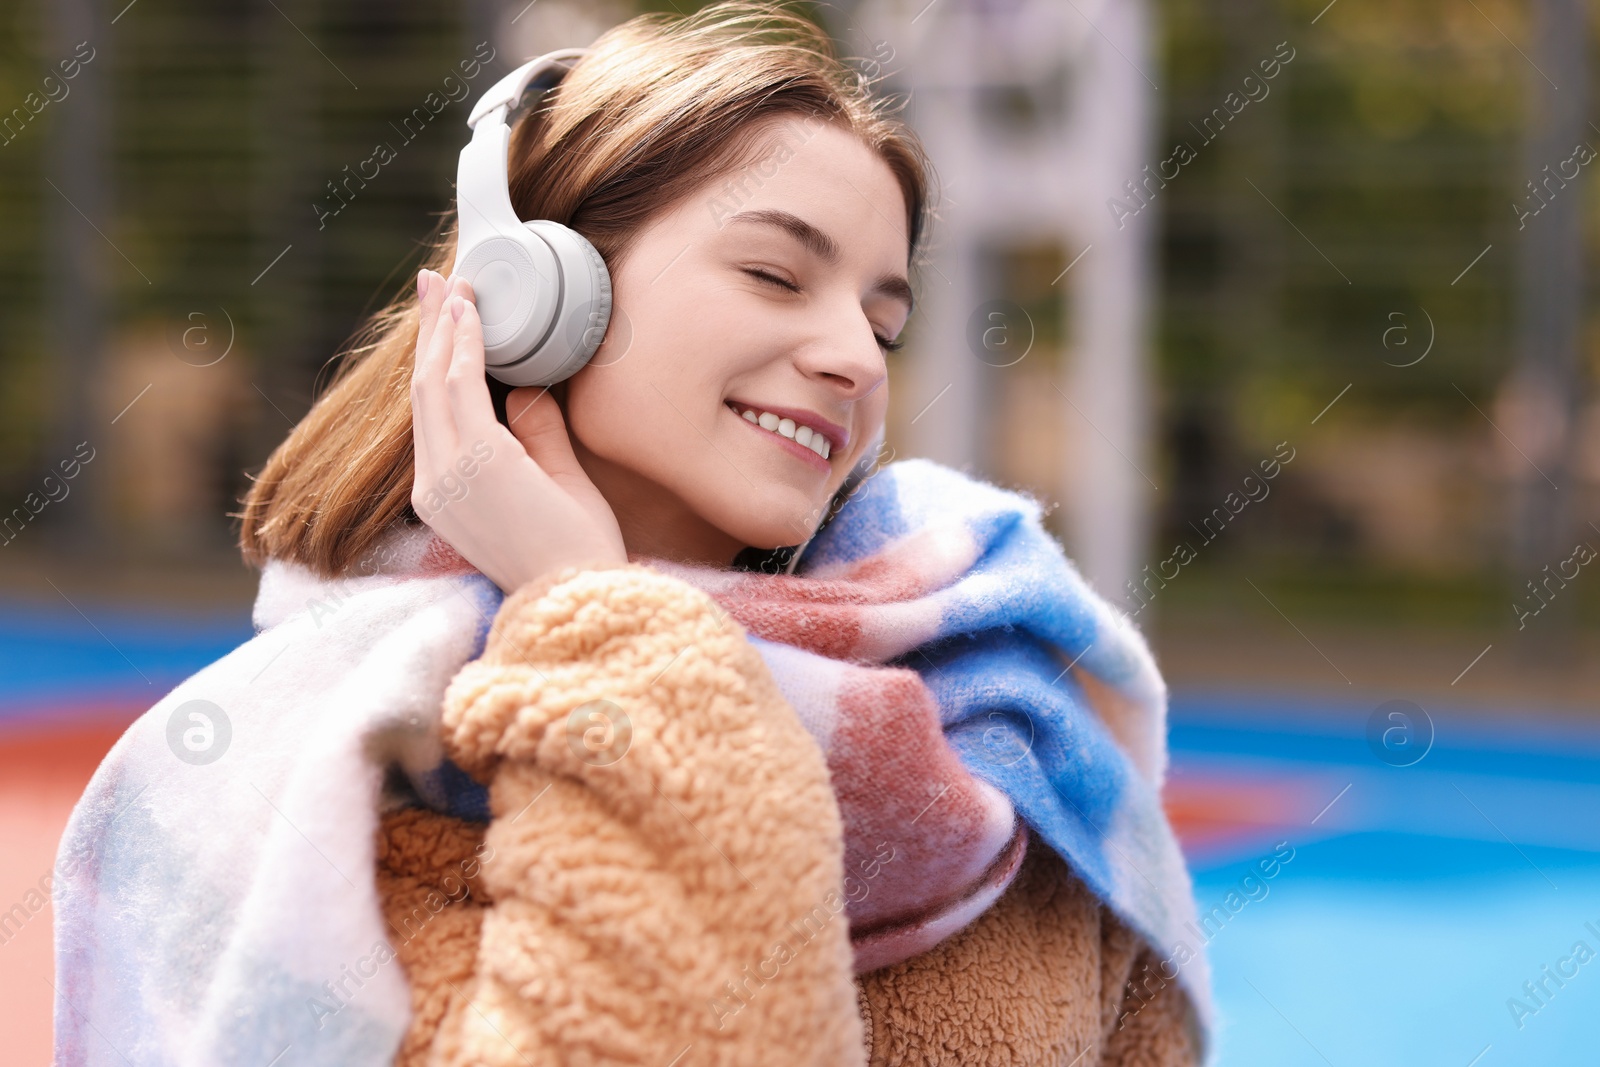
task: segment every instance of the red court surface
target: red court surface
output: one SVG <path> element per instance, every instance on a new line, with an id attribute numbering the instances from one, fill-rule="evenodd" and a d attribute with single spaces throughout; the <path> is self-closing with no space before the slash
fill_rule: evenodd
<path id="1" fill-rule="evenodd" d="M 143 707 L 74 708 L 66 725 L 45 726 L 44 722 L 62 723 L 59 714 L 29 716 L 0 725 L 0 859 L 0 1025 L 5 1047 L 0 1063 L 20 1065 L 48 1065 L 51 1051 L 53 987 L 52 915 L 47 899 L 48 878 L 63 829 L 75 803 L 103 756 Z M 1303 805 L 1291 790 L 1261 786 L 1230 788 L 1216 781 L 1174 780 L 1167 799 L 1175 827 L 1187 848 L 1259 836 L 1271 827 L 1261 822 L 1263 812 L 1296 813 Z"/>
<path id="2" fill-rule="evenodd" d="M 59 839 L 73 806 L 101 759 L 139 709 L 103 707 L 85 713 L 75 712 L 70 727 L 11 723 L 0 729 L 0 863 L 0 1015 L 5 1050 L 0 1060 L 9 1065 L 41 1065 L 50 1063 L 53 961 L 48 881 Z"/>

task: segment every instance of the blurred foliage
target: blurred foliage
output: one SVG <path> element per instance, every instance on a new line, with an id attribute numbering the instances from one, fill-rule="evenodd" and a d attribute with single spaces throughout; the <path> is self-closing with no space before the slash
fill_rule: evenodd
<path id="1" fill-rule="evenodd" d="M 1309 456 L 1340 427 L 1404 427 L 1460 442 L 1488 436 L 1464 394 L 1484 408 L 1511 363 L 1516 225 L 1509 203 L 1521 185 L 1520 135 L 1529 78 L 1527 6 L 1507 0 L 1402 0 L 1382 6 L 1308 0 L 1156 0 L 1161 101 L 1152 164 L 1186 142 L 1197 156 L 1154 196 L 1162 221 L 1157 339 L 1163 498 L 1157 545 L 1169 545 L 1285 439 Z M 429 5 L 416 0 L 167 0 L 131 6 L 94 41 L 112 78 L 110 218 L 92 221 L 138 268 L 109 255 L 116 329 L 180 318 L 193 308 L 227 307 L 240 327 L 240 354 L 270 408 L 261 441 L 217 460 L 238 481 L 310 404 L 314 380 L 364 317 L 408 283 L 436 213 L 448 207 L 466 103 L 453 100 L 409 135 L 400 127 L 476 53 L 489 0 Z M 1363 603 L 1432 604 L 1440 614 L 1460 613 L 1504 594 L 1472 566 L 1412 577 L 1376 557 L 1348 513 L 1310 490 L 1309 458 L 1284 472 L 1275 502 L 1252 510 L 1192 566 L 1222 575 L 1242 563 L 1332 602 L 1336 585 Z M 0 492 L 13 499 L 29 487 L 41 459 L 50 338 L 40 269 L 50 188 L 43 179 L 54 111 L 46 111 L 0 153 Z M 991 250 L 1004 295 L 1029 311 L 1048 353 L 1071 334 L 1050 283 L 1078 250 L 1047 247 Z M 47 54 L 47 0 L 28 0 L 0 9 L 0 111 L 18 104 L 59 57 Z M 1295 57 L 1209 141 L 1196 129 L 1283 44 Z M 385 143 L 395 158 L 329 218 L 330 190 Z M 501 55 L 468 84 L 468 100 L 511 66 Z M 1037 101 L 998 95 L 989 110 L 1026 117 Z M 708 0 L 640 0 L 639 10 L 690 11 Z M 1401 321 L 1410 348 L 1385 348 L 1383 337 Z M 1427 359 L 1397 368 L 1424 347 L 1429 318 L 1437 337 Z M 1496 499 L 1486 486 L 1477 514 L 1488 529 Z M 797 4 L 816 18 L 825 4 Z"/>
<path id="2" fill-rule="evenodd" d="M 109 107 L 112 219 L 91 220 L 127 258 L 111 255 L 113 345 L 120 331 L 143 322 L 171 323 L 195 309 L 226 308 L 239 328 L 239 350 L 259 380 L 291 384 L 287 390 L 266 390 L 285 418 L 295 418 L 309 406 L 312 380 L 369 312 L 385 303 L 408 279 L 436 213 L 447 207 L 468 97 L 510 69 L 499 57 L 466 83 L 458 66 L 480 55 L 456 7 L 410 0 L 356 2 L 173 0 L 132 6 L 111 26 L 102 18 L 93 41 L 114 82 Z M 0 153 L 0 281 L 0 491 L 17 496 L 40 461 L 39 397 L 50 352 L 42 305 L 43 202 L 52 195 L 44 165 L 53 114 L 47 110 Z M 7 6 L 0 15 L 0 105 L 19 104 L 58 57 L 47 55 L 46 7 L 36 2 Z M 328 186 L 371 157 L 380 142 L 396 153 L 338 214 L 319 227 L 319 207 L 333 202 Z M 261 272 L 292 239 L 295 245 L 264 279 Z M 402 125 L 420 107 L 430 121 Z M 444 87 L 452 75 L 465 87 Z M 254 469 L 265 453 L 247 458 Z"/>
<path id="3" fill-rule="evenodd" d="M 1199 156 L 1156 196 L 1164 212 L 1159 372 L 1168 479 L 1177 488 L 1165 498 L 1160 544 L 1214 507 L 1278 440 L 1312 448 L 1337 423 L 1404 427 L 1458 441 L 1486 438 L 1492 431 L 1462 393 L 1484 408 L 1512 361 L 1517 222 L 1509 206 L 1521 184 L 1521 135 L 1531 64 L 1512 42 L 1529 41 L 1527 5 L 1493 1 L 1408 0 L 1381 5 L 1303 0 L 1160 0 L 1163 113 L 1158 159 L 1186 141 Z M 1473 565 L 1400 580 L 1393 563 L 1372 558 L 1348 518 L 1304 495 L 1245 519 L 1196 565 L 1273 572 L 1331 611 L 1346 591 L 1359 603 L 1453 616 L 1502 604 L 1506 591 L 1482 570 L 1494 563 L 1493 545 L 1484 545 Z M 1208 143 L 1195 129 L 1282 41 L 1295 51 L 1263 99 L 1249 104 Z M 1484 486 L 1478 519 L 1486 530 L 1500 521 L 1492 486 Z M 1305 480 L 1305 467 L 1284 473 L 1288 489 Z M 1429 318 L 1436 338 L 1426 359 L 1409 367 L 1430 339 Z M 1311 420 L 1338 396 L 1338 405 L 1314 427 Z"/>
<path id="4" fill-rule="evenodd" d="M 53 117 L 48 110 L 0 147 L 0 275 L 0 485 L 10 490 L 30 467 L 34 447 L 42 435 L 47 411 L 35 401 L 43 387 L 40 364 L 35 357 L 46 327 L 38 311 L 43 299 L 42 280 L 38 267 L 41 254 L 41 192 L 49 189 L 39 180 L 44 142 L 41 127 Z M 33 5 L 11 5 L 0 9 L 0 115 L 9 115 L 13 108 L 24 106 L 26 95 L 38 89 L 37 77 L 46 64 L 31 45 L 41 36 L 35 21 L 39 13 Z"/>
<path id="5" fill-rule="evenodd" d="M 1520 90 L 1528 69 L 1488 20 L 1469 7 L 1422 0 L 1359 9 L 1337 3 L 1312 26 L 1313 7 L 1259 0 L 1164 0 L 1165 146 L 1188 140 L 1200 155 L 1166 190 L 1162 378 L 1170 404 L 1220 403 L 1241 435 L 1259 446 L 1283 431 L 1266 422 L 1271 410 L 1300 425 L 1352 379 L 1360 403 L 1441 405 L 1455 418 L 1463 406 L 1449 383 L 1458 382 L 1476 395 L 1504 371 L 1511 326 L 1512 214 L 1507 205 L 1517 163 Z M 1247 108 L 1208 145 L 1191 128 L 1285 41 L 1296 51 L 1265 99 Z M 1429 360 L 1403 370 L 1384 363 L 1403 361 L 1381 346 L 1389 312 L 1425 308 L 1446 335 Z M 1518 10 L 1484 3 L 1507 33 L 1521 30 Z M 1497 246 L 1458 283 L 1450 283 L 1490 243 Z"/>

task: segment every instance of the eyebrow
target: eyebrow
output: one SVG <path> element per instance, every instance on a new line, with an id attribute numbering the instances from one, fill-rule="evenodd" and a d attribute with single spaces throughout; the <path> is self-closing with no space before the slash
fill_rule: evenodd
<path id="1" fill-rule="evenodd" d="M 840 246 L 832 237 L 814 225 L 789 212 L 776 209 L 763 209 L 737 212 L 724 222 L 751 222 L 775 226 L 787 232 L 821 260 L 830 265 L 837 264 L 842 257 Z M 889 271 L 878 278 L 872 287 L 873 291 L 901 301 L 905 304 L 909 316 L 915 305 L 913 291 L 906 277 Z"/>

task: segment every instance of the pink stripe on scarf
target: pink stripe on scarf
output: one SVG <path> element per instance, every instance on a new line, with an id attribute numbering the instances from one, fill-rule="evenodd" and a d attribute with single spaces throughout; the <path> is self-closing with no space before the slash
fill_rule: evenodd
<path id="1" fill-rule="evenodd" d="M 825 656 L 844 674 L 835 687 L 836 706 L 816 713 L 833 721 L 826 756 L 844 824 L 846 893 L 858 973 L 885 966 L 922 953 L 976 919 L 1014 879 L 1027 845 L 1025 830 L 1006 795 L 969 773 L 945 738 L 937 700 L 914 669 L 883 665 L 939 635 L 946 589 L 973 567 L 978 546 L 964 525 L 929 526 L 851 565 L 821 566 L 806 575 L 756 575 L 651 559 L 639 560 L 696 585 L 719 602 L 751 635 Z"/>
<path id="2" fill-rule="evenodd" d="M 813 575 L 770 575 L 739 572 L 639 556 L 633 560 L 687 581 L 713 597 L 750 634 L 826 657 L 843 676 L 835 680 L 836 704 L 819 712 L 832 723 L 825 751 L 844 827 L 845 892 L 858 974 L 921 954 L 972 922 L 1000 896 L 1016 875 L 1027 846 L 1027 832 L 1006 795 L 969 773 L 945 739 L 937 700 L 914 669 L 882 665 L 937 636 L 943 613 L 941 592 L 973 566 L 977 545 L 963 526 L 927 527 L 852 565 L 818 567 Z M 421 571 L 434 576 L 469 572 L 473 569 L 447 542 L 433 536 L 422 554 Z"/>

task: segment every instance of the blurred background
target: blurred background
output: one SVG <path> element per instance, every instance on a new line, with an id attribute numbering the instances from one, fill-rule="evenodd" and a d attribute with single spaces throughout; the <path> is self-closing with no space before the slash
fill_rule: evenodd
<path id="1" fill-rule="evenodd" d="M 1045 501 L 1053 529 L 1098 589 L 1146 631 L 1171 685 L 1173 768 L 1166 800 L 1193 866 L 1215 971 L 1224 1065 L 1593 1063 L 1600 939 L 1600 566 L 1600 405 L 1590 384 L 1600 347 L 1585 263 L 1597 237 L 1592 5 L 1563 0 L 840 0 L 795 6 L 828 27 L 857 68 L 902 99 L 937 168 L 942 198 L 906 348 L 891 365 L 890 447 L 963 467 Z M 239 561 L 232 518 L 250 476 L 311 404 L 351 332 L 412 278 L 437 213 L 448 208 L 470 100 L 527 57 L 592 39 L 636 12 L 703 6 L 618 0 L 236 0 L 17 0 L 0 11 L 0 1003 L 10 1063 L 48 1062 L 52 995 L 48 874 L 70 805 L 120 730 L 189 674 L 247 639 L 256 575 Z M 1284 846 L 1295 856 L 1247 907 L 1228 895 L 1250 865 Z"/>

